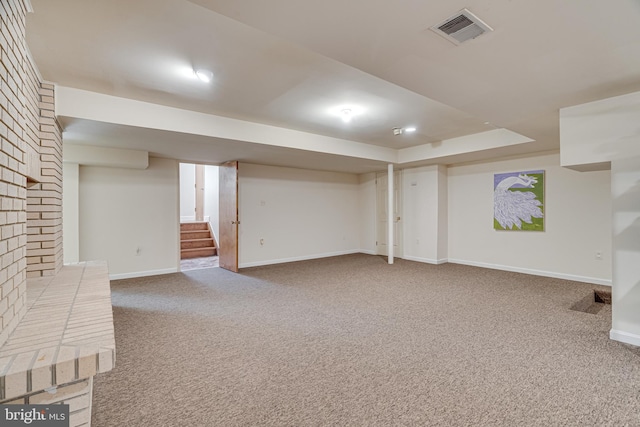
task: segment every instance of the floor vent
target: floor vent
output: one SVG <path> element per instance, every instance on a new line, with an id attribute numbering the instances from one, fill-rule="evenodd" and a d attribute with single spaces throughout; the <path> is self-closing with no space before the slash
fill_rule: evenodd
<path id="1" fill-rule="evenodd" d="M 463 10 L 448 18 L 444 21 L 430 28 L 430 29 L 453 43 L 457 45 L 476 38 L 485 33 L 493 31 L 493 29 L 467 9 Z"/>
<path id="2" fill-rule="evenodd" d="M 611 304 L 611 290 L 605 290 L 597 289 L 592 292 L 582 299 L 574 304 L 570 308 L 571 310 L 583 312 L 591 314 L 596 314 L 602 309 L 605 304 Z"/>

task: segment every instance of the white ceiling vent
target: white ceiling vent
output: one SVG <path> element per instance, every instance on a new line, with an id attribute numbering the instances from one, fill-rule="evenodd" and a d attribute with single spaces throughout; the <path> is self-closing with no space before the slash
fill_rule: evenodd
<path id="1" fill-rule="evenodd" d="M 481 20 L 467 9 L 464 9 L 439 24 L 432 27 L 430 29 L 450 41 L 457 45 L 477 37 L 487 32 L 494 31 L 491 27 Z"/>

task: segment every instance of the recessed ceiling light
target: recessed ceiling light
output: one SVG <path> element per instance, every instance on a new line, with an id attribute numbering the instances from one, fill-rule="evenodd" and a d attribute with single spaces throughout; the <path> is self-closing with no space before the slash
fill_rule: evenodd
<path id="1" fill-rule="evenodd" d="M 406 132 L 410 132 L 408 133 L 415 132 L 417 130 L 416 127 L 408 127 L 403 130 Z"/>
<path id="2" fill-rule="evenodd" d="M 343 121 L 343 122 L 348 123 L 352 120 L 353 116 L 353 112 L 351 109 L 347 108 L 346 108 L 342 110 L 341 109 L 340 115 Z"/>
<path id="3" fill-rule="evenodd" d="M 211 82 L 212 78 L 213 78 L 213 74 L 210 70 L 199 69 L 195 71 L 195 76 L 196 74 L 197 78 L 203 82 L 207 83 Z"/>
<path id="4" fill-rule="evenodd" d="M 355 121 L 367 111 L 365 107 L 355 104 L 348 104 L 344 104 L 336 105 L 327 109 L 326 112 L 328 115 L 339 118 L 343 123 L 349 123 Z"/>

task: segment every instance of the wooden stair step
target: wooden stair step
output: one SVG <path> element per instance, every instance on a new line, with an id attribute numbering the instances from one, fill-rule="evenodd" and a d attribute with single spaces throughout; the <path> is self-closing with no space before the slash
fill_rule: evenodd
<path id="1" fill-rule="evenodd" d="M 181 249 L 181 259 L 193 258 L 204 257 L 215 256 L 218 250 L 214 247 L 206 247 L 204 248 L 199 248 Z"/>
<path id="2" fill-rule="evenodd" d="M 215 247 L 213 238 L 205 238 L 201 239 L 197 239 L 181 240 L 181 249 L 203 248 L 204 247 Z"/>
<path id="3" fill-rule="evenodd" d="M 206 222 L 191 222 L 187 223 L 181 223 L 180 226 L 180 230 L 183 231 L 201 230 L 206 231 L 208 230 L 208 223 Z"/>
<path id="4" fill-rule="evenodd" d="M 205 230 L 201 231 L 181 231 L 180 241 L 189 240 L 204 239 L 209 238 L 211 237 L 209 232 L 208 230 Z"/>

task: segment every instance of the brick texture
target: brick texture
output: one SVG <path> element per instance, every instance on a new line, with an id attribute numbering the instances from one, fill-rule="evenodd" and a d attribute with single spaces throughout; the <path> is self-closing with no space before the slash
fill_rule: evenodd
<path id="1" fill-rule="evenodd" d="M 54 91 L 52 85 L 43 83 L 38 71 L 29 54 L 25 37 L 26 6 L 24 0 L 1 0 L 0 5 L 0 346 L 4 343 L 26 311 L 26 275 L 38 276 L 55 274 L 62 264 L 61 173 L 61 131 L 53 113 Z M 28 176 L 42 182 L 37 184 L 28 181 Z"/>
<path id="2" fill-rule="evenodd" d="M 0 402 L 0 404 L 22 404 L 45 405 L 68 404 L 70 413 L 69 426 L 71 427 L 90 426 L 93 382 L 93 377 L 69 384 L 63 385 L 49 391 L 42 391 L 35 393 L 26 395 L 6 401 Z"/>
<path id="3" fill-rule="evenodd" d="M 41 83 L 37 97 L 38 106 L 33 112 L 38 114 L 37 119 L 39 132 L 40 174 L 39 178 L 40 182 L 29 186 L 27 190 L 27 278 L 55 275 L 60 269 L 63 261 L 62 250 L 62 134 L 61 129 L 54 116 L 54 88 L 52 84 Z"/>

